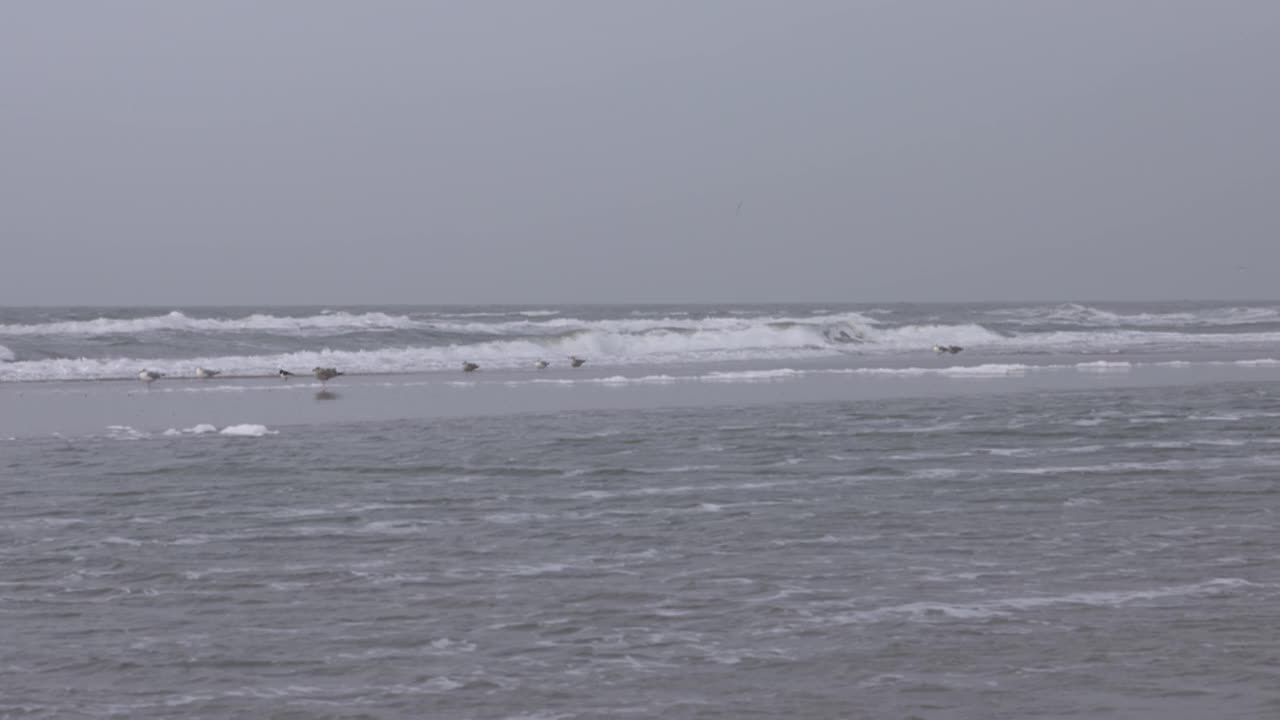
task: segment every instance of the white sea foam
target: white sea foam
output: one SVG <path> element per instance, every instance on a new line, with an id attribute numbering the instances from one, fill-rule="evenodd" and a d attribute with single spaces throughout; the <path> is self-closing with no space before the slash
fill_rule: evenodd
<path id="1" fill-rule="evenodd" d="M 714 371 L 703 374 L 675 375 L 651 375 L 637 376 L 617 375 L 587 378 L 536 378 L 507 380 L 502 383 L 508 386 L 537 385 L 550 385 L 571 386 L 581 384 L 623 385 L 642 384 L 669 384 L 685 382 L 730 383 L 750 383 L 794 380 L 806 377 L 830 375 L 883 375 L 907 377 L 930 375 L 961 378 L 994 378 L 1025 375 L 1030 370 L 1054 371 L 1070 367 L 1058 365 L 1036 366 L 1016 364 L 985 364 L 973 366 L 957 366 L 941 368 L 912 367 L 898 368 L 843 368 L 809 369 L 780 368 L 764 370 Z M 452 384 L 475 385 L 465 381 L 452 381 Z"/>
<path id="2" fill-rule="evenodd" d="M 658 375 L 632 376 L 616 375 L 604 377 L 587 378 L 582 380 L 568 379 L 560 379 L 548 380 L 536 378 L 530 381 L 515 381 L 507 384 L 541 383 L 546 382 L 554 384 L 574 384 L 583 383 L 607 385 L 652 384 L 668 384 L 683 380 L 687 380 L 692 378 L 666 375 Z"/>
<path id="3" fill-rule="evenodd" d="M 149 437 L 149 433 L 144 432 L 127 425 L 111 425 L 107 427 L 107 436 L 113 439 L 130 440 L 134 440 L 143 439 Z"/>
<path id="4" fill-rule="evenodd" d="M 413 348 L 347 352 L 338 351 L 304 352 L 262 357 L 238 356 L 186 359 L 150 365 L 163 368 L 171 376 L 149 392 L 245 392 L 256 389 L 283 390 L 312 387 L 305 383 L 243 384 L 234 380 L 250 378 L 274 378 L 274 367 L 337 366 L 349 375 L 370 374 L 404 374 L 439 371 L 455 372 L 460 358 L 477 358 L 486 367 L 497 369 L 528 369 L 530 362 L 501 357 L 485 358 L 476 346 L 470 346 L 470 353 L 456 348 Z M 786 367 L 758 370 L 718 371 L 682 375 L 660 374 L 632 375 L 628 374 L 519 377 L 501 381 L 508 386 L 534 385 L 571 386 L 581 384 L 612 385 L 652 384 L 657 385 L 697 381 L 719 383 L 783 381 L 818 375 L 865 375 L 910 377 L 930 375 L 961 378 L 994 378 L 1023 375 L 1029 372 L 1063 370 L 1072 366 L 1007 363 L 940 367 L 879 367 L 800 369 Z M 0 366 L 0 381 L 78 380 L 87 379 L 133 379 L 138 361 L 113 359 L 56 360 L 22 362 Z M 192 374 L 195 367 L 217 363 L 223 369 L 226 382 L 215 385 L 184 381 L 182 376 Z M 455 379 L 444 382 L 457 387 L 475 387 L 479 381 Z"/>
<path id="5" fill-rule="evenodd" d="M 252 437 L 260 437 L 271 434 L 278 434 L 278 431 L 273 431 L 262 425 L 252 424 L 245 424 L 228 426 L 219 431 L 217 427 L 211 424 L 202 423 L 185 429 L 169 428 L 159 434 L 168 437 L 176 437 L 186 435 L 200 435 L 214 433 L 218 433 L 229 436 Z M 152 436 L 148 433 L 137 430 L 129 426 L 113 425 L 108 427 L 108 436 L 117 439 L 141 439 Z"/>
<path id="6" fill-rule="evenodd" d="M 795 317 L 752 314 L 696 317 L 674 312 L 663 315 L 589 320 L 557 316 L 555 311 L 530 310 L 516 320 L 486 321 L 466 315 L 325 312 L 308 316 L 250 315 L 232 318 L 195 318 L 179 312 L 135 318 L 101 318 L 44 323 L 0 325 L 0 335 L 55 336 L 144 335 L 157 332 L 181 332 L 205 334 L 255 332 L 289 336 L 318 337 L 353 331 L 419 330 L 471 339 L 454 345 L 369 349 L 366 353 L 400 354 L 417 367 L 398 367 L 393 370 L 442 368 L 470 358 L 490 366 L 517 366 L 544 357 L 552 360 L 572 353 L 592 357 L 592 363 L 662 363 L 683 361 L 780 358 L 836 354 L 843 351 L 888 352 L 926 348 L 937 342 L 977 346 L 1009 340 L 979 325 L 881 327 L 878 320 L 866 314 L 851 312 Z M 41 361 L 51 377 L 102 377 L 84 366 L 86 360 Z M 171 369 L 170 375 L 191 374 L 202 361 L 216 362 L 226 375 L 246 368 L 231 358 L 198 358 Z M 282 355 L 254 358 L 264 365 L 292 359 Z M 332 360 L 360 361 L 336 355 Z"/>
<path id="7" fill-rule="evenodd" d="M 993 377 L 1022 375 L 1031 370 L 1046 369 L 1041 367 L 1018 364 L 983 364 L 974 366 L 956 366 L 940 369 L 937 373 L 953 377 Z"/>
<path id="8" fill-rule="evenodd" d="M 515 315 L 527 317 L 546 317 L 559 315 L 561 311 L 546 309 L 539 310 L 527 310 L 507 312 L 496 311 L 458 312 L 434 312 L 429 314 L 433 316 L 451 318 L 507 317 Z"/>
<path id="9" fill-rule="evenodd" d="M 1006 323 L 1030 326 L 1050 324 L 1092 327 L 1179 327 L 1229 326 L 1275 322 L 1280 321 L 1280 307 L 1241 306 L 1222 308 L 1204 308 L 1191 311 L 1159 313 L 1129 313 L 1117 312 L 1075 303 L 1050 306 L 1036 306 L 988 311 L 988 315 Z"/>
<path id="10" fill-rule="evenodd" d="M 937 375 L 960 377 L 988 377 L 1019 376 L 1031 371 L 1061 370 L 1064 366 L 1057 365 L 1031 365 L 1016 363 L 998 363 L 969 366 L 953 366 L 940 368 L 918 367 L 890 368 L 858 368 L 847 371 L 859 374 L 908 376 Z"/>
<path id="11" fill-rule="evenodd" d="M 1094 361 L 1078 363 L 1074 366 L 1078 371 L 1085 372 L 1129 372 L 1133 367 L 1132 363 L 1125 361 Z"/>
<path id="12" fill-rule="evenodd" d="M 266 426 L 257 424 L 240 424 L 224 427 L 219 433 L 223 435 L 242 437 L 262 437 L 269 434 L 278 434 L 278 431 L 269 430 Z"/>
<path id="13" fill-rule="evenodd" d="M 1094 330 L 1018 333 L 995 344 L 1004 349 L 1017 350 L 1052 350 L 1072 352 L 1111 352 L 1120 350 L 1181 349 L 1192 347 L 1227 347 L 1247 345 L 1264 346 L 1280 342 L 1280 332 L 1189 332 L 1128 329 Z"/>
<path id="14" fill-rule="evenodd" d="M 1089 465 L 1047 466 L 1001 469 L 993 471 L 1001 474 L 1052 476 L 1077 475 L 1148 474 L 1201 470 L 1218 470 L 1232 462 L 1221 458 L 1210 457 L 1200 460 L 1170 460 L 1146 462 L 1115 462 Z M 1273 467 L 1280 464 L 1280 460 L 1267 456 L 1256 456 L 1243 460 L 1239 460 L 1234 462 L 1266 467 Z M 1127 447 L 1157 447 L 1149 443 L 1145 445 L 1126 444 Z"/>
<path id="15" fill-rule="evenodd" d="M 1015 339 L 1004 336 L 978 324 L 946 325 L 934 325 L 909 325 L 892 328 L 875 328 L 866 333 L 867 343 L 877 349 L 894 350 L 927 350 L 936 344 L 957 345 L 967 348 L 1004 345 Z"/>
<path id="16" fill-rule="evenodd" d="M 1012 613 L 1062 605 L 1079 605 L 1099 607 L 1119 607 L 1132 603 L 1181 597 L 1212 596 L 1228 594 L 1239 589 L 1254 586 L 1251 582 L 1238 578 L 1216 578 L 1204 582 L 1173 586 L 1163 586 L 1146 589 L 1106 591 L 1086 591 L 1053 595 L 1015 597 L 963 603 L 935 602 L 924 601 L 842 614 L 834 619 L 840 624 L 877 622 L 904 617 L 927 621 L 933 619 L 981 620 L 1008 615 Z"/>
<path id="17" fill-rule="evenodd" d="M 806 374 L 802 371 L 789 368 L 778 368 L 780 369 L 762 370 L 713 372 L 700 376 L 700 380 L 715 382 L 735 382 L 766 381 L 786 379 L 790 379 Z"/>
<path id="18" fill-rule="evenodd" d="M 255 314 L 238 317 L 192 317 L 180 311 L 133 318 L 100 317 L 88 320 L 72 320 L 26 324 L 0 324 L 0 335 L 30 336 L 138 334 L 158 331 L 208 333 L 244 332 L 248 331 L 314 334 L 319 331 L 426 329 L 458 334 L 475 334 L 483 336 L 536 335 L 558 335 L 575 332 L 595 331 L 604 334 L 640 335 L 651 334 L 659 336 L 716 332 L 757 332 L 764 328 L 781 334 L 794 329 L 807 341 L 826 342 L 824 331 L 830 330 L 833 337 L 844 331 L 843 341 L 855 341 L 878 321 L 863 314 L 852 312 L 798 318 L 782 316 L 689 317 L 688 313 L 671 312 L 665 315 L 591 320 L 558 316 L 558 310 L 533 310 L 514 313 L 433 313 L 410 315 L 397 315 L 380 312 L 357 313 L 329 311 L 307 316 L 290 316 Z M 494 322 L 480 319 L 508 317 L 519 314 L 520 319 Z M 954 337 L 955 329 L 942 328 L 942 332 Z"/>
<path id="19" fill-rule="evenodd" d="M 63 358 L 0 362 L 0 381 L 132 379 L 141 366 L 161 370 L 169 376 L 162 384 L 194 375 L 198 367 L 218 367 L 227 381 L 240 377 L 273 377 L 277 368 L 338 367 L 350 374 L 453 371 L 464 361 L 479 362 L 484 369 L 529 369 L 538 358 L 552 361 L 547 380 L 560 383 L 568 354 L 587 357 L 591 367 L 656 366 L 709 362 L 790 360 L 923 353 L 934 343 L 963 345 L 971 353 L 1080 352 L 1151 348 L 1182 348 L 1280 342 L 1280 333 L 1181 333 L 1118 329 L 1070 332 L 999 334 L 977 324 L 888 327 L 866 313 L 845 313 L 797 318 L 778 316 L 689 317 L 670 313 L 661 317 L 632 317 L 591 321 L 561 316 L 537 316 L 502 322 L 458 322 L 434 316 L 334 312 L 302 317 L 251 315 L 240 318 L 192 318 L 177 312 L 144 318 L 87 320 L 25 325 L 0 325 L 0 332 L 20 335 L 122 333 L 136 335 L 151 329 L 220 332 L 250 330 L 318 337 L 338 331 L 419 328 L 461 335 L 465 340 L 439 345 L 419 336 L 415 345 L 333 350 L 318 341 L 313 349 L 285 353 L 209 356 L 176 359 L 119 357 Z M 1010 362 L 938 367 L 861 368 L 850 372 L 890 375 L 942 375 L 960 377 L 992 377 L 1053 369 L 1058 367 Z M 775 380 L 799 371 L 778 369 L 741 371 L 703 378 L 710 381 Z M 1075 364 L 1081 372 L 1115 371 L 1125 366 L 1116 360 Z M 1280 359 L 1261 359 L 1211 361 L 1245 367 L 1275 367 Z"/>
<path id="20" fill-rule="evenodd" d="M 380 330 L 420 327 L 428 324 L 402 315 L 390 315 L 378 312 L 356 314 L 344 312 L 323 313 L 318 315 L 296 317 L 261 314 L 253 314 L 237 318 L 194 318 L 177 310 L 166 314 L 133 318 L 119 318 L 101 317 L 89 320 L 76 320 L 31 324 L 0 324 L 0 335 L 19 336 L 93 335 L 132 334 L 163 331 L 203 332 L 207 333 L 256 331 L 293 332 L 316 330 Z"/>
<path id="21" fill-rule="evenodd" d="M 13 362 L 16 358 L 14 352 L 8 348 L 0 344 L 0 362 Z"/>
<path id="22" fill-rule="evenodd" d="M 478 362 L 485 368 L 530 367 L 535 359 L 548 358 L 555 367 L 563 366 L 567 355 L 587 356 L 592 365 L 661 364 L 688 362 L 828 356 L 838 354 L 843 346 L 874 345 L 868 331 L 873 321 L 853 312 L 841 315 L 801 320 L 785 318 L 654 318 L 589 321 L 557 317 L 543 321 L 526 320 L 503 323 L 428 323 L 423 326 L 444 332 L 468 334 L 474 339 L 464 343 L 373 348 L 365 350 L 332 350 L 322 347 L 306 351 L 265 355 L 238 355 L 176 359 L 94 358 L 64 358 L 8 363 L 0 367 L 0 380 L 14 381 L 31 380 L 133 378 L 139 366 L 157 367 L 173 378 L 193 376 L 198 366 L 214 366 L 223 370 L 223 377 L 273 374 L 278 367 L 338 366 L 350 373 L 392 373 L 454 369 L 464 360 Z M 389 327 L 422 322 L 402 315 L 333 313 L 297 319 L 263 315 L 233 320 L 190 318 L 178 312 L 163 316 L 126 320 L 108 319 L 0 327 L 13 334 L 91 334 L 113 332 L 136 334 L 150 329 L 207 328 L 214 331 L 242 329 L 365 327 Z"/>

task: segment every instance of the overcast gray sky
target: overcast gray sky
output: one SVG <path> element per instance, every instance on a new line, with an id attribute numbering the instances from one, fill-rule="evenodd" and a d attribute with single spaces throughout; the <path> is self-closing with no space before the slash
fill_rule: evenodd
<path id="1" fill-rule="evenodd" d="M 852 0 L 406 1 L 29 2 L 0 3 L 0 304 L 162 304 L 415 302 L 677 302 L 681 301 L 1276 298 L 1280 288 L 1280 3 L 1269 0 L 1101 0 L 860 2 Z"/>

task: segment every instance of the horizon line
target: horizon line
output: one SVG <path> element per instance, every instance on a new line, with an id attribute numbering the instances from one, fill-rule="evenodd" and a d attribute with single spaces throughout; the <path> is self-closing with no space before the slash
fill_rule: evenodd
<path id="1" fill-rule="evenodd" d="M 18 304 L 0 304 L 0 308 L 11 309 L 65 308 L 236 308 L 287 307 L 306 308 L 331 306 L 340 307 L 518 307 L 544 306 L 565 307 L 678 306 L 716 306 L 729 305 L 752 306 L 803 305 L 971 305 L 1012 304 L 1077 304 L 1208 303 L 1279 303 L 1280 298 L 1242 297 L 1207 298 L 1184 298 L 1151 299 L 1109 299 L 1103 298 L 1043 299 L 919 300 L 902 299 L 894 300 L 710 300 L 688 301 L 524 301 L 444 302 L 244 302 L 222 303 L 201 302 L 93 303 L 52 304 L 40 303 Z"/>

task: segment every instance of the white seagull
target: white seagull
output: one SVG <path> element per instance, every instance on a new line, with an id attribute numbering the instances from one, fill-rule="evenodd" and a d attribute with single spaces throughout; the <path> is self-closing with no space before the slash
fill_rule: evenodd
<path id="1" fill-rule="evenodd" d="M 197 377 L 204 379 L 212 378 L 220 374 L 220 370 L 207 369 L 202 367 L 197 367 L 195 372 Z"/>
<path id="2" fill-rule="evenodd" d="M 138 373 L 137 377 L 142 381 L 148 385 L 153 382 L 165 376 L 162 372 L 147 370 L 144 369 Z"/>
<path id="3" fill-rule="evenodd" d="M 345 374 L 332 367 L 328 368 L 316 367 L 312 369 L 315 377 L 321 381 L 323 386 L 329 380 Z"/>

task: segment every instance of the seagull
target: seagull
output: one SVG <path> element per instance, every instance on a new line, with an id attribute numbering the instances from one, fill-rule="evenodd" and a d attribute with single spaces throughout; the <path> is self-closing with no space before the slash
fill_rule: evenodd
<path id="1" fill-rule="evenodd" d="M 220 374 L 222 372 L 218 370 L 207 369 L 202 367 L 197 367 L 195 372 L 197 377 L 204 379 L 212 378 Z"/>
<path id="2" fill-rule="evenodd" d="M 947 346 L 947 351 L 952 354 L 956 354 L 962 351 L 963 349 L 962 347 L 954 345 Z"/>
<path id="3" fill-rule="evenodd" d="M 479 365 L 473 362 L 469 362 L 463 361 L 462 367 L 464 372 L 472 372 L 478 369 Z"/>
<path id="4" fill-rule="evenodd" d="M 938 354 L 946 354 L 944 353 L 956 354 L 962 351 L 962 347 L 954 345 L 947 346 L 939 345 L 934 345 L 933 348 L 934 352 Z"/>
<path id="5" fill-rule="evenodd" d="M 275 373 L 280 377 L 286 380 L 296 374 L 282 368 Z"/>
<path id="6" fill-rule="evenodd" d="M 329 380 L 345 374 L 332 367 L 328 368 L 316 367 L 313 369 L 313 373 L 317 379 L 318 379 L 324 384 Z"/>
<path id="7" fill-rule="evenodd" d="M 539 359 L 535 364 L 536 369 L 544 369 L 550 365 L 546 360 Z"/>
<path id="8" fill-rule="evenodd" d="M 162 372 L 147 370 L 144 369 L 138 373 L 138 378 L 148 385 L 153 382 L 165 376 Z"/>
<path id="9" fill-rule="evenodd" d="M 576 356 L 570 356 L 571 366 L 575 368 L 582 366 L 587 360 L 580 358 Z"/>

